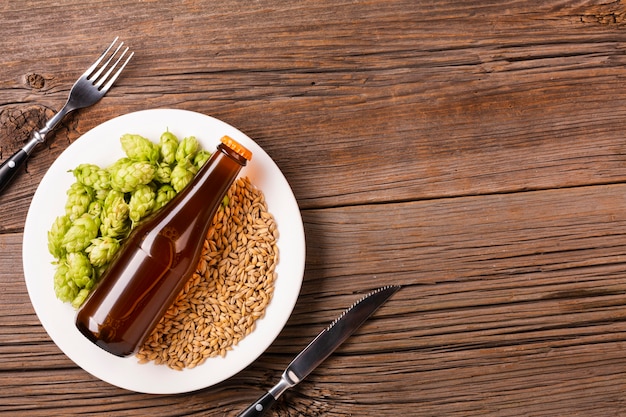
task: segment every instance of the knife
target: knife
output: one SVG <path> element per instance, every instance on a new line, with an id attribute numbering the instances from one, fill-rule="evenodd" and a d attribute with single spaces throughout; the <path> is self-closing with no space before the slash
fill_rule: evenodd
<path id="1" fill-rule="evenodd" d="M 383 287 L 373 291 L 358 301 L 345 311 L 313 340 L 288 366 L 283 373 L 279 382 L 266 393 L 236 417 L 258 417 L 263 416 L 286 390 L 296 385 L 313 371 L 319 365 L 339 346 L 365 322 L 371 315 L 402 286 L 392 285 Z"/>

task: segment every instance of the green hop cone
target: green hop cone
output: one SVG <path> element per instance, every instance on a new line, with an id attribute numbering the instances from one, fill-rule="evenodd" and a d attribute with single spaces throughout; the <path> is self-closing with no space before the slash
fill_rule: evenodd
<path id="1" fill-rule="evenodd" d="M 129 209 L 129 218 L 135 223 L 148 214 L 151 213 L 155 205 L 155 199 L 156 193 L 150 185 L 139 185 L 131 194 L 128 205 Z"/>
<path id="2" fill-rule="evenodd" d="M 83 214 L 87 212 L 90 204 L 94 197 L 93 189 L 79 182 L 74 182 L 67 191 L 67 198 L 65 206 L 65 211 L 71 220 L 75 220 Z"/>
<path id="3" fill-rule="evenodd" d="M 155 205 L 153 210 L 155 211 L 161 208 L 167 204 L 176 194 L 176 192 L 172 186 L 168 184 L 163 184 L 157 191 L 155 201 Z"/>
<path id="4" fill-rule="evenodd" d="M 116 238 L 124 238 L 130 229 L 129 208 L 127 203 L 125 202 L 123 192 L 112 190 L 107 196 L 104 202 L 100 218 L 101 222 L 100 229 L 102 236 L 108 236 Z"/>
<path id="5" fill-rule="evenodd" d="M 86 254 L 82 252 L 77 252 L 75 253 L 68 253 L 66 259 L 67 269 L 67 279 L 73 281 L 80 290 L 81 288 L 91 289 L 95 283 L 93 276 L 93 268 Z"/>
<path id="6" fill-rule="evenodd" d="M 158 162 L 160 155 L 160 150 L 158 146 L 146 138 L 136 134 L 123 134 L 120 139 L 121 145 L 128 158 L 134 161 L 146 161 L 154 164 Z"/>
<path id="7" fill-rule="evenodd" d="M 99 220 L 103 209 L 103 206 L 104 202 L 99 200 L 95 200 L 90 203 L 87 213 L 96 219 L 98 219 L 98 224 L 100 224 Z"/>
<path id="8" fill-rule="evenodd" d="M 195 156 L 200 149 L 200 145 L 197 139 L 193 136 L 190 136 L 183 139 L 179 144 L 177 148 L 175 158 L 178 163 L 185 161 L 192 161 Z"/>
<path id="9" fill-rule="evenodd" d="M 91 215 L 86 213 L 74 221 L 63 237 L 62 241 L 62 245 L 68 253 L 71 252 L 79 252 L 86 248 L 90 243 L 92 239 L 96 238 L 99 228 L 99 220 L 94 219 Z"/>
<path id="10" fill-rule="evenodd" d="M 194 164 L 198 170 L 208 161 L 211 156 L 210 152 L 203 149 L 201 149 L 195 156 L 193 162 Z"/>
<path id="11" fill-rule="evenodd" d="M 89 295 L 90 293 L 90 289 L 81 289 L 76 296 L 71 302 L 71 305 L 76 309 L 77 309 L 82 305 Z"/>
<path id="12" fill-rule="evenodd" d="M 106 190 L 110 188 L 110 175 L 108 171 L 94 164 L 85 163 L 80 165 L 71 171 L 79 183 L 97 190 Z"/>
<path id="13" fill-rule="evenodd" d="M 56 297 L 63 302 L 71 302 L 75 298 L 79 291 L 78 286 L 69 278 L 68 274 L 69 268 L 66 263 L 60 263 L 57 268 L 53 279 L 54 285 L 54 289 Z"/>
<path id="14" fill-rule="evenodd" d="M 178 163 L 172 170 L 171 178 L 170 183 L 176 192 L 179 192 L 183 189 L 190 183 L 194 176 L 196 172 L 195 166 L 188 162 L 182 162 Z"/>
<path id="15" fill-rule="evenodd" d="M 172 167 L 168 164 L 164 162 L 158 164 L 156 170 L 154 180 L 162 184 L 166 184 L 170 183 L 171 179 Z"/>
<path id="16" fill-rule="evenodd" d="M 139 184 L 147 184 L 152 181 L 155 175 L 156 169 L 155 165 L 145 161 L 133 161 L 127 158 L 122 158 L 109 167 L 109 171 L 111 174 L 111 189 L 122 192 L 129 192 L 135 189 Z"/>
<path id="17" fill-rule="evenodd" d="M 173 134 L 169 132 L 164 132 L 161 136 L 159 142 L 161 157 L 163 162 L 167 164 L 173 164 L 176 159 L 176 152 L 179 145 L 178 138 Z"/>
<path id="18" fill-rule="evenodd" d="M 109 189 L 105 190 L 94 190 L 94 200 L 96 201 L 103 202 L 111 190 Z"/>
<path id="19" fill-rule="evenodd" d="M 120 244 L 119 240 L 108 236 L 104 236 L 92 240 L 91 244 L 85 251 L 89 258 L 89 260 L 93 267 L 99 268 L 108 264 L 112 259 L 115 254 L 119 250 Z"/>
<path id="20" fill-rule="evenodd" d="M 66 250 L 63 244 L 63 239 L 65 235 L 70 228 L 72 223 L 68 215 L 63 215 L 56 218 L 48 232 L 48 250 L 56 259 L 60 259 L 65 256 Z"/>

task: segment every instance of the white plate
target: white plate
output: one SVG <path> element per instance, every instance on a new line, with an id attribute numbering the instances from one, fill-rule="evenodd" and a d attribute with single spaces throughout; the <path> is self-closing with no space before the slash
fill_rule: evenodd
<path id="1" fill-rule="evenodd" d="M 133 391 L 158 394 L 187 392 L 211 386 L 232 376 L 250 364 L 264 352 L 279 334 L 291 314 L 300 291 L 304 271 L 305 247 L 303 224 L 298 206 L 289 184 L 272 159 L 253 141 L 237 129 L 215 118 L 184 110 L 156 109 L 136 112 L 121 116 L 106 122 L 89 131 L 69 146 L 50 167 L 34 195 L 25 223 L 23 247 L 23 259 L 25 278 L 29 296 L 41 323 L 57 346 L 75 363 L 91 374 L 111 384 Z M 56 298 L 53 287 L 54 261 L 47 248 L 47 233 L 56 217 L 63 214 L 67 190 L 74 181 L 73 175 L 67 171 L 82 163 L 93 163 L 105 167 L 124 155 L 118 138 L 125 133 L 136 133 L 156 141 L 166 129 L 181 138 L 195 135 L 205 148 L 213 152 L 223 135 L 229 135 L 252 151 L 253 158 L 239 175 L 247 176 L 265 195 L 269 211 L 274 215 L 279 233 L 278 245 L 279 257 L 274 294 L 263 318 L 257 321 L 256 329 L 223 357 L 212 358 L 196 368 L 176 372 L 164 365 L 138 364 L 136 357 L 120 358 L 110 354 L 88 341 L 75 327 L 75 309 Z"/>

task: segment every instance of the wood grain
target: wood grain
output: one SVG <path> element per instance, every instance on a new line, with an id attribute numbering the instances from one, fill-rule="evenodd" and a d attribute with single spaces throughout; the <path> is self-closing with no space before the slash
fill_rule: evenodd
<path id="1" fill-rule="evenodd" d="M 29 0 L 3 4 L 0 31 L 0 161 L 8 157 L 63 104 L 75 78 L 117 34 L 137 52 L 121 79 L 101 102 L 66 119 L 53 138 L 33 155 L 27 167 L 0 197 L 0 413 L 13 416 L 94 415 L 127 416 L 162 415 L 233 416 L 273 385 L 291 359 L 326 325 L 364 293 L 384 284 L 403 284 L 403 288 L 309 378 L 285 394 L 272 413 L 277 416 L 620 416 L 626 412 L 623 396 L 626 385 L 626 181 L 625 4 L 608 0 L 482 1 L 337 0 L 332 2 L 269 0 L 251 2 L 161 1 L 47 2 Z M 219 385 L 181 395 L 146 395 L 118 389 L 84 372 L 60 351 L 41 326 L 28 297 L 21 260 L 23 226 L 32 196 L 51 162 L 84 133 L 111 117 L 148 108 L 182 108 L 208 114 L 232 124 L 257 141 L 277 163 L 292 187 L 301 209 L 307 240 L 306 270 L 300 297 L 289 322 L 271 347 L 251 366 Z"/>

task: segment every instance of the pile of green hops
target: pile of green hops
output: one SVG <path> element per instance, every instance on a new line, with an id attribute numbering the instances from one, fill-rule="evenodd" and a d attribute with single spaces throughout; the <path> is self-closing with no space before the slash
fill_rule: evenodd
<path id="1" fill-rule="evenodd" d="M 158 144 L 137 134 L 125 134 L 119 139 L 126 155 L 107 167 L 87 163 L 78 165 L 72 172 L 76 180 L 68 189 L 64 214 L 56 218 L 48 232 L 48 249 L 55 259 L 54 289 L 57 298 L 77 308 L 83 303 L 131 230 L 144 218 L 162 208 L 179 192 L 189 184 L 199 169 L 210 158 L 210 153 L 202 148 L 194 135 L 180 140 L 173 134 L 167 131 L 161 135 Z"/>

